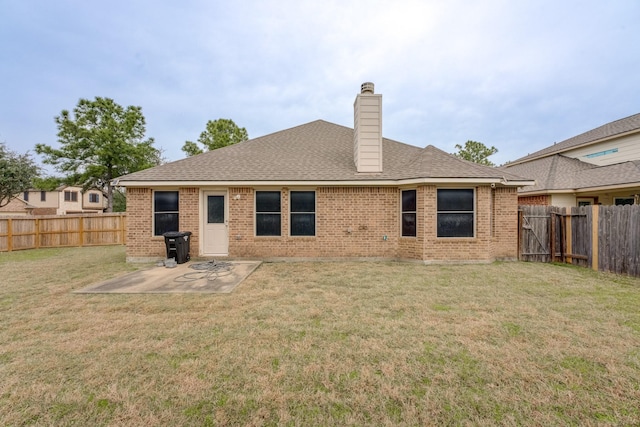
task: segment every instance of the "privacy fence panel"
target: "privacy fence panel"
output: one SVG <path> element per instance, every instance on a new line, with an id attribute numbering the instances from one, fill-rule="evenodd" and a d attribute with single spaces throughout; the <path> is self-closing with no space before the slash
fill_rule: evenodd
<path id="1" fill-rule="evenodd" d="M 592 266 L 592 206 L 572 207 L 570 213 L 565 214 L 565 218 L 571 218 L 565 221 L 570 222 L 571 232 L 571 242 L 570 250 L 566 255 L 567 261 L 575 265 L 586 267 Z"/>
<path id="2" fill-rule="evenodd" d="M 631 275 L 640 277 L 640 205 L 627 205 L 623 206 L 586 206 L 567 209 L 548 206 L 519 206 L 519 259 L 524 261 L 545 262 L 564 262 L 591 268 L 598 270 Z"/>
<path id="3" fill-rule="evenodd" d="M 117 245 L 125 244 L 126 228 L 126 214 L 117 214 L 46 216 L 0 217 L 0 252 L 39 248 L 82 246 Z"/>
<path id="4" fill-rule="evenodd" d="M 599 259 L 599 269 L 605 271 L 636 276 L 640 276 L 640 205 L 626 205 L 622 206 L 601 206 L 599 214 L 598 233 L 600 240 L 598 255 Z"/>

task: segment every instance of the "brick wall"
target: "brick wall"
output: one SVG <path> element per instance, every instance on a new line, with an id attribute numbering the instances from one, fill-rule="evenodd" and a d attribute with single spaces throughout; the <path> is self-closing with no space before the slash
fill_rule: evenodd
<path id="1" fill-rule="evenodd" d="M 476 187 L 476 234 L 474 238 L 449 239 L 436 237 L 436 203 L 437 187 L 433 185 L 421 185 L 416 188 L 418 225 L 416 237 L 400 237 L 400 189 L 385 187 L 316 187 L 316 237 L 289 236 L 289 188 L 281 188 L 281 236 L 273 237 L 255 236 L 255 189 L 246 187 L 230 187 L 228 193 L 229 257 L 343 258 L 355 257 L 424 260 L 428 262 L 457 261 L 490 261 L 496 258 L 515 258 L 517 254 L 517 193 L 515 188 L 500 188 L 493 190 L 488 186 Z M 127 258 L 163 257 L 165 252 L 164 238 L 152 236 L 152 189 L 130 188 L 128 192 L 128 231 Z M 200 192 L 199 188 L 179 188 L 180 230 L 193 232 L 190 245 L 192 255 L 199 256 Z"/>
<path id="2" fill-rule="evenodd" d="M 259 257 L 377 257 L 394 258 L 398 256 L 397 245 L 399 230 L 399 190 L 395 188 L 373 187 L 318 187 L 316 191 L 316 237 L 289 236 L 289 188 L 281 188 L 281 237 L 267 237 L 255 236 L 254 190 L 249 188 L 230 188 L 229 251 L 230 256 Z M 236 194 L 241 195 L 240 199 L 234 199 Z"/>
<path id="3" fill-rule="evenodd" d="M 162 258 L 166 256 L 166 246 L 163 236 L 153 236 L 153 190 L 148 188 L 128 188 L 127 193 L 127 248 L 126 253 L 127 259 Z M 191 237 L 190 248 L 192 254 L 196 254 L 198 250 L 199 234 L 199 188 L 179 188 L 179 231 L 189 231 L 193 233 Z"/>
<path id="4" fill-rule="evenodd" d="M 199 199 L 200 195 L 199 188 L 179 188 L 179 231 L 189 231 L 193 234 L 190 237 L 189 248 L 192 255 L 193 256 L 198 254 L 198 250 L 200 238 L 199 233 L 200 226 L 199 215 L 200 217 Z M 163 247 L 166 254 L 166 247 L 163 240 Z"/>
<path id="5" fill-rule="evenodd" d="M 127 259 L 158 257 L 164 256 L 164 240 L 159 238 L 152 237 L 153 231 L 152 204 L 152 190 L 148 188 L 127 188 L 126 192 L 127 198 L 127 244 L 126 253 Z"/>
<path id="6" fill-rule="evenodd" d="M 423 259 L 427 262 L 462 262 L 491 261 L 491 188 L 488 186 L 476 187 L 476 227 L 475 238 L 437 238 L 437 186 L 430 185 L 424 187 L 424 216 L 423 220 L 425 236 L 423 242 Z"/>
<path id="7" fill-rule="evenodd" d="M 542 205 L 547 206 L 551 204 L 551 195 L 539 195 L 537 196 L 522 196 L 518 197 L 518 205 Z"/>
<path id="8" fill-rule="evenodd" d="M 497 188 L 494 190 L 493 213 L 494 223 L 492 229 L 493 238 L 492 253 L 494 259 L 517 259 L 518 253 L 517 243 L 518 227 L 518 215 L 517 211 L 518 205 L 518 201 L 517 188 Z"/>

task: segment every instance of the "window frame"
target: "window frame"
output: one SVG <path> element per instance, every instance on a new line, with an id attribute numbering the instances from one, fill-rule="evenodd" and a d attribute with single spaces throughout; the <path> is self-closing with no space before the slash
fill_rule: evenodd
<path id="1" fill-rule="evenodd" d="M 158 213 L 165 214 L 176 214 L 176 230 L 168 230 L 164 232 L 179 231 L 180 217 L 180 211 L 179 207 L 180 199 L 180 195 L 178 190 L 154 190 L 152 196 L 151 204 L 152 214 L 152 237 L 163 237 L 163 234 L 156 234 L 156 218 Z M 175 193 L 177 200 L 176 199 L 177 210 L 168 210 L 156 211 L 156 195 L 159 193 Z"/>
<path id="2" fill-rule="evenodd" d="M 74 203 L 78 201 L 78 192 L 76 191 L 65 190 L 64 193 L 64 201 Z"/>
<path id="3" fill-rule="evenodd" d="M 613 203 L 615 206 L 634 205 L 635 203 L 635 197 L 631 196 L 632 197 L 614 197 Z M 624 201 L 626 200 L 630 200 L 633 202 L 631 203 L 618 203 L 618 201 Z"/>
<path id="4" fill-rule="evenodd" d="M 477 235 L 477 189 L 474 187 L 442 187 L 436 189 L 436 237 L 439 239 L 474 239 Z M 472 234 L 469 236 L 466 235 L 462 236 L 451 236 L 441 235 L 440 224 L 440 214 L 467 214 L 472 216 Z M 472 199 L 472 210 L 441 210 L 438 201 L 439 191 L 471 191 Z"/>
<path id="5" fill-rule="evenodd" d="M 89 203 L 100 203 L 100 199 L 99 196 L 101 196 L 97 193 L 89 193 L 88 197 L 89 201 Z M 91 200 L 94 199 L 96 200 Z"/>
<path id="6" fill-rule="evenodd" d="M 23 200 L 26 202 L 30 201 L 29 200 L 29 193 L 28 191 L 24 191 L 23 196 Z"/>
<path id="7" fill-rule="evenodd" d="M 46 202 L 46 193 L 48 192 L 44 191 L 41 191 L 40 194 L 40 201 L 42 202 Z"/>
<path id="8" fill-rule="evenodd" d="M 264 190 L 256 190 L 254 193 L 254 237 L 282 237 L 282 190 L 270 190 L 266 189 Z M 279 215 L 279 222 L 280 226 L 277 234 L 259 234 L 259 215 Z M 279 196 L 279 211 L 258 211 L 258 197 L 259 193 L 277 193 Z"/>
<path id="9" fill-rule="evenodd" d="M 400 233 L 401 237 L 406 237 L 410 238 L 417 237 L 418 224 L 417 221 L 417 208 L 418 204 L 417 197 L 417 189 L 414 188 L 410 189 L 402 189 L 400 193 Z M 404 198 L 403 196 L 405 192 L 414 192 L 415 210 L 405 210 L 404 202 Z M 414 227 L 413 234 L 404 234 L 405 214 L 412 214 L 414 218 Z"/>
<path id="10" fill-rule="evenodd" d="M 317 193 L 315 189 L 300 189 L 296 190 L 289 190 L 289 236 L 294 237 L 316 237 L 317 233 Z M 313 215 L 313 234 L 293 234 L 294 215 Z M 293 211 L 293 193 L 313 193 L 313 211 Z"/>

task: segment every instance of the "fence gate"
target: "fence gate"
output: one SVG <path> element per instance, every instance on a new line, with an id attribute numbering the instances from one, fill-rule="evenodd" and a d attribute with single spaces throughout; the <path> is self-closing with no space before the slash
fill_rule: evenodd
<path id="1" fill-rule="evenodd" d="M 523 261 L 548 262 L 552 261 L 552 237 L 552 229 L 555 221 L 552 222 L 551 210 L 546 206 L 520 206 L 519 211 L 519 244 L 519 259 Z"/>

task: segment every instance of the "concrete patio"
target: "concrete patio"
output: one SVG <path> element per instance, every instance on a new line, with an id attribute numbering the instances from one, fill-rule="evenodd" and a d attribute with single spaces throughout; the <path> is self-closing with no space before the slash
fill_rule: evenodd
<path id="1" fill-rule="evenodd" d="M 260 265 L 262 261 L 217 261 L 190 262 L 184 263 L 171 268 L 160 265 L 137 271 L 74 291 L 74 293 L 92 294 L 101 293 L 189 293 L 230 293 Z"/>

